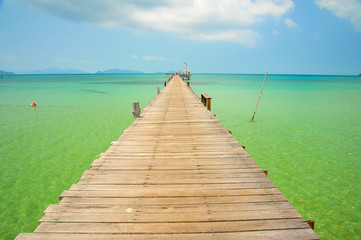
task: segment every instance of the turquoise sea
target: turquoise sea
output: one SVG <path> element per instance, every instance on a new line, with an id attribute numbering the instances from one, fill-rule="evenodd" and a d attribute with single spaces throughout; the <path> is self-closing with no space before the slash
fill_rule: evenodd
<path id="1" fill-rule="evenodd" d="M 296 208 L 306 220 L 315 219 L 315 230 L 322 239 L 361 239 L 361 146 L 361 77 L 341 76 L 268 75 L 254 122 L 250 121 L 255 107 L 264 75 L 210 75 L 194 74 L 191 81 L 191 87 L 198 96 L 204 91 L 212 97 L 212 110 L 221 122 L 235 137 L 262 169 L 268 169 L 270 178 Z M 0 239 L 13 239 L 21 232 L 32 232 L 38 225 L 38 221 L 49 204 L 56 204 L 61 193 L 79 180 L 82 174 L 98 156 L 109 148 L 110 142 L 116 140 L 133 121 L 132 102 L 139 101 L 143 109 L 156 95 L 157 89 L 167 78 L 162 74 L 136 74 L 132 75 L 24 75 L 4 76 L 0 81 Z M 36 108 L 29 106 L 33 101 L 37 104 Z"/>

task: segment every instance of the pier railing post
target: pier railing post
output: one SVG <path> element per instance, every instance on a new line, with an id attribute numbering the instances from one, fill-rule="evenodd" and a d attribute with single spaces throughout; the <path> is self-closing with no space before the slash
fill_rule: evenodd
<path id="1" fill-rule="evenodd" d="M 202 93 L 201 96 L 201 100 L 205 107 L 210 111 L 211 111 L 211 99 L 213 99 L 206 94 L 207 93 Z"/>
<path id="2" fill-rule="evenodd" d="M 135 120 L 137 118 L 140 116 L 140 109 L 139 102 L 133 102 L 133 112 L 132 112 Z"/>
<path id="3" fill-rule="evenodd" d="M 314 226 L 315 224 L 314 220 L 309 220 L 307 221 L 306 221 L 309 226 L 314 230 Z"/>
<path id="4" fill-rule="evenodd" d="M 160 87 L 158 85 L 157 89 L 157 93 L 159 96 L 160 92 Z"/>
<path id="5" fill-rule="evenodd" d="M 207 104 L 207 106 L 206 106 L 209 111 L 211 111 L 211 99 L 213 98 L 207 98 L 207 102 L 206 100 Z"/>

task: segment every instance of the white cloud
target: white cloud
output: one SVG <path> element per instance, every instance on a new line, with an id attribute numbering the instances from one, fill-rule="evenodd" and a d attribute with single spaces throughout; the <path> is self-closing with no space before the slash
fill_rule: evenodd
<path id="1" fill-rule="evenodd" d="M 14 55 L 1 55 L 0 53 L 0 59 L 9 60 L 17 60 L 20 58 Z"/>
<path id="2" fill-rule="evenodd" d="M 246 46 L 251 47 L 251 48 L 255 46 L 256 42 L 260 40 L 260 35 L 256 32 L 252 30 L 227 30 L 225 31 L 218 31 L 207 33 L 208 32 L 202 33 L 198 33 L 191 36 L 191 38 L 195 39 L 211 41 L 212 40 L 233 41 L 231 42 L 239 43 Z"/>
<path id="3" fill-rule="evenodd" d="M 164 57 L 149 56 L 143 56 L 144 61 L 145 60 L 152 61 L 167 61 L 170 60 Z"/>
<path id="4" fill-rule="evenodd" d="M 346 19 L 352 23 L 356 29 L 356 30 L 361 32 L 361 2 L 358 0 L 316 0 L 316 4 L 322 9 L 326 9 L 334 13 L 337 17 Z"/>
<path id="5" fill-rule="evenodd" d="M 57 62 L 74 62 L 78 61 L 78 60 L 71 58 L 66 58 L 59 57 L 52 59 Z"/>
<path id="6" fill-rule="evenodd" d="M 186 1 L 182 0 L 155 0 L 151 1 L 143 0 L 86 0 L 27 0 L 28 3 L 53 15 L 73 21 L 79 21 L 88 22 L 106 27 L 117 27 L 129 29 L 137 32 L 142 31 L 156 31 L 166 33 L 170 33 L 182 36 L 189 36 L 190 38 L 206 40 L 223 40 L 236 42 L 243 45 L 250 46 L 254 45 L 259 36 L 250 28 L 266 20 L 268 18 L 279 18 L 294 8 L 293 0 L 190 0 Z"/>
<path id="7" fill-rule="evenodd" d="M 79 62 L 82 63 L 96 63 L 97 61 L 96 60 L 86 59 L 80 59 Z"/>
<path id="8" fill-rule="evenodd" d="M 279 31 L 275 30 L 272 31 L 273 35 L 277 35 L 276 36 L 280 34 Z"/>
<path id="9" fill-rule="evenodd" d="M 297 28 L 300 26 L 291 19 L 287 18 L 286 20 L 285 18 L 285 24 L 286 24 L 288 28 Z"/>
<path id="10" fill-rule="evenodd" d="M 12 61 L 30 61 L 30 59 L 25 57 L 22 57 L 14 55 L 6 55 L 0 54 L 0 58 L 1 60 Z"/>
<path id="11" fill-rule="evenodd" d="M 129 56 L 133 59 L 137 59 L 138 57 L 139 56 L 133 54 Z"/>

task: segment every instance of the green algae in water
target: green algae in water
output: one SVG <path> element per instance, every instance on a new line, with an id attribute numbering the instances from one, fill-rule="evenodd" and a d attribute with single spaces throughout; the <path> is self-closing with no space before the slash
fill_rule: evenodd
<path id="1" fill-rule="evenodd" d="M 231 130 L 234 136 L 261 167 L 269 170 L 269 176 L 305 219 L 315 219 L 316 231 L 322 239 L 357 239 L 361 234 L 359 212 L 361 208 L 359 176 L 361 151 L 358 146 L 361 142 L 361 79 L 357 77 L 329 76 L 268 76 L 255 120 L 250 122 L 264 75 L 192 75 L 191 86 L 196 93 L 207 92 L 212 98 L 212 111 L 227 129 Z M 0 239 L 13 239 L 19 232 L 32 232 L 38 225 L 38 221 L 49 204 L 58 203 L 58 196 L 79 180 L 82 174 L 99 155 L 108 149 L 111 141 L 116 140 L 133 121 L 132 102 L 139 101 L 143 108 L 156 96 L 156 86 L 161 86 L 166 77 L 162 75 L 18 75 L 0 80 L 0 201 L 1 227 Z M 36 102 L 39 107 L 33 108 L 29 106 L 31 102 Z"/>
<path id="2" fill-rule="evenodd" d="M 20 75 L 5 79 L 0 82 L 0 158 L 0 192 L 0 220 L 0 239 L 13 239 L 21 232 L 32 232 L 38 225 L 38 221 L 49 204 L 59 203 L 58 198 L 61 193 L 79 180 L 83 173 L 98 156 L 109 148 L 110 142 L 116 140 L 133 121 L 132 108 L 132 101 L 139 101 L 143 108 L 155 97 L 158 85 L 165 80 L 165 76 L 158 75 L 46 75 L 24 76 Z M 134 81 L 133 85 L 110 84 L 112 82 L 121 82 Z M 37 102 L 37 108 L 30 107 L 30 102 Z M 139 80 L 147 83 L 139 84 Z"/>
<path id="3" fill-rule="evenodd" d="M 315 231 L 323 239 L 359 239 L 361 235 L 361 229 L 359 213 L 361 209 L 360 192 L 361 149 L 359 146 L 361 142 L 361 81 L 360 77 L 336 76 L 281 76 L 269 75 L 267 79 L 255 120 L 250 121 L 255 107 L 264 76 L 260 75 L 195 75 L 192 80 L 196 83 L 191 86 L 196 93 L 205 92 L 212 97 L 212 111 L 226 128 L 232 131 L 233 135 L 241 144 L 246 146 L 246 150 L 262 169 L 268 169 L 270 178 L 306 220 L 311 219 L 315 220 Z"/>

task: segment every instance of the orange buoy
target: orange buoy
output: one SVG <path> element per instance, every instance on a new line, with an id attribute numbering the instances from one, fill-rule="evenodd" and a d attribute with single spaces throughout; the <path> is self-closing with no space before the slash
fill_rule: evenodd
<path id="1" fill-rule="evenodd" d="M 32 107 L 36 107 L 36 103 L 32 102 L 31 105 Z"/>

